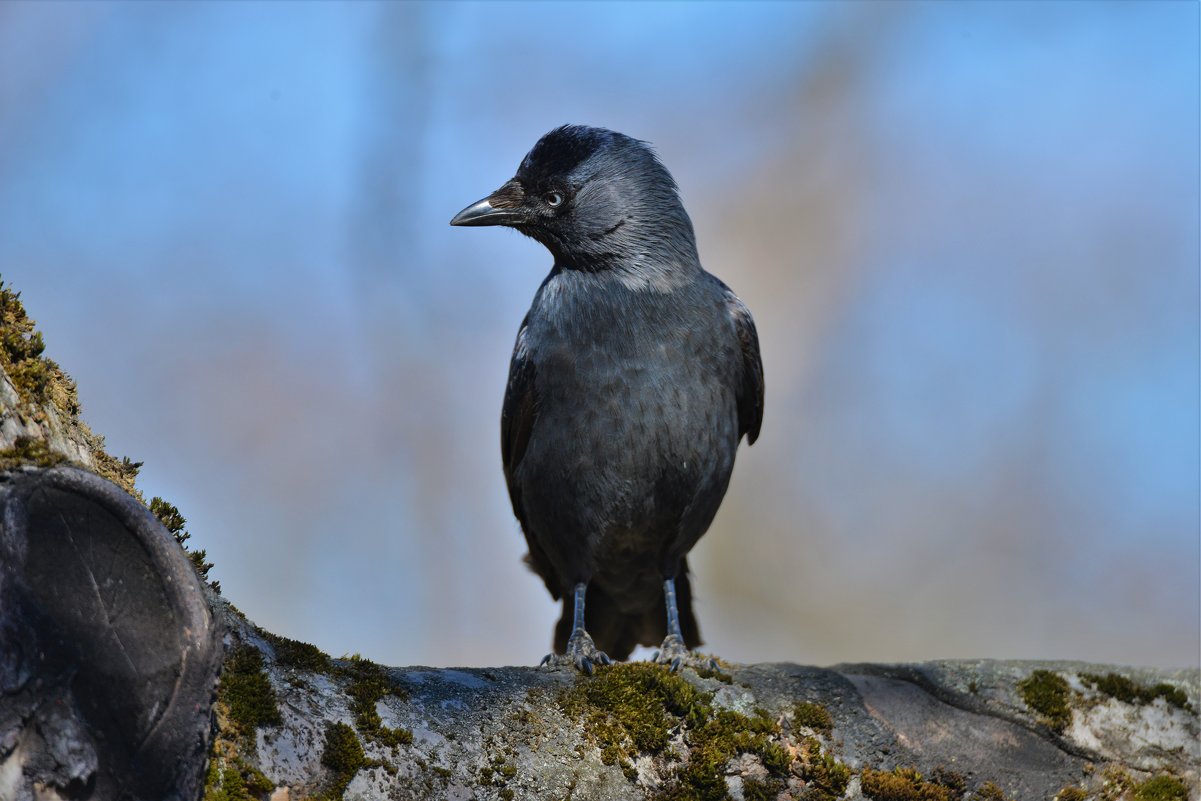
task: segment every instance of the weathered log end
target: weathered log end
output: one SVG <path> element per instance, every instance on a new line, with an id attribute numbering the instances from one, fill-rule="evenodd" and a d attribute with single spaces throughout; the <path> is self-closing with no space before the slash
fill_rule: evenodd
<path id="1" fill-rule="evenodd" d="M 210 736 L 210 714 L 221 657 L 220 622 L 211 613 L 195 570 L 175 540 L 140 502 L 110 482 L 81 469 L 63 466 L 48 469 L 28 468 L 0 474 L 0 794 L 3 799 L 81 798 L 194 799 L 199 797 Z"/>

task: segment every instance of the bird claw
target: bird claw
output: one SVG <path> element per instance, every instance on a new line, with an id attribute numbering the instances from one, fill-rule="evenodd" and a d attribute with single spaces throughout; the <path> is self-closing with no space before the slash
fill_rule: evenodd
<path id="1" fill-rule="evenodd" d="M 570 637 L 567 643 L 565 654 L 549 654 L 540 662 L 540 667 L 547 666 L 551 668 L 572 667 L 589 676 L 593 675 L 596 665 L 608 665 L 613 664 L 611 658 L 597 648 L 589 635 L 585 632 L 576 632 Z"/>
<path id="2" fill-rule="evenodd" d="M 719 670 L 717 663 L 712 657 L 703 656 L 695 652 L 688 650 L 681 637 L 677 635 L 669 635 L 652 657 L 651 662 L 667 666 L 670 672 L 678 672 L 684 668 L 691 668 L 695 670 Z"/>

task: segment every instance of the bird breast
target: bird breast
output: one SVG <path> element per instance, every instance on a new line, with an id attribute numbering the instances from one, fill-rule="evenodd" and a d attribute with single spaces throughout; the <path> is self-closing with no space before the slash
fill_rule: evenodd
<path id="1" fill-rule="evenodd" d="M 681 514 L 699 491 L 728 481 L 738 440 L 734 366 L 738 364 L 738 342 L 715 297 L 704 291 L 639 292 L 589 276 L 567 275 L 563 285 L 552 285 L 561 276 L 552 276 L 537 299 L 527 323 L 527 338 L 535 364 L 538 416 L 521 471 L 535 483 L 562 484 L 584 511 L 606 518 L 610 523 Z"/>

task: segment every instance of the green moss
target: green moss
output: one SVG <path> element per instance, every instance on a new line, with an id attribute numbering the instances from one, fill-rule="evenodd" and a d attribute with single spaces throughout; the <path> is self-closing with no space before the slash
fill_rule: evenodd
<path id="1" fill-rule="evenodd" d="M 202 581 L 208 582 L 208 574 L 214 565 L 206 561 L 207 551 L 203 550 L 192 551 L 186 544 L 191 535 L 185 530 L 186 520 L 175 506 L 157 496 L 152 498 L 148 505 L 150 510 L 155 516 L 174 537 L 191 561 L 195 570 Z M 216 592 L 220 592 L 219 582 L 209 582 Z"/>
<path id="2" fill-rule="evenodd" d="M 82 441 L 91 456 L 93 471 L 117 484 L 141 501 L 141 496 L 134 485 L 141 463 L 126 458 L 116 459 L 103 450 L 103 438 L 95 434 L 79 419 L 80 407 L 75 383 L 54 361 L 44 356 L 45 343 L 33 320 L 27 315 L 18 293 L 13 291 L 0 280 L 0 367 L 10 380 L 18 396 L 20 407 L 14 411 L 23 419 L 45 424 L 50 409 L 57 413 L 59 420 L 73 430 L 74 439 Z M 41 463 L 26 461 L 20 463 Z"/>
<path id="3" fill-rule="evenodd" d="M 41 439 L 25 437 L 18 437 L 11 447 L 0 451 L 0 471 L 12 470 L 27 465 L 48 468 L 67 461 L 65 456 L 49 449 L 45 441 Z"/>
<path id="4" fill-rule="evenodd" d="M 204 801 L 250 801 L 250 797 L 239 773 L 233 767 L 222 765 L 220 760 L 211 760 L 205 784 Z"/>
<path id="5" fill-rule="evenodd" d="M 743 780 L 742 794 L 745 801 L 775 801 L 779 793 L 779 782 L 764 781 L 752 778 L 747 778 Z"/>
<path id="6" fill-rule="evenodd" d="M 45 344 L 41 333 L 36 330 L 35 321 L 28 317 L 18 293 L 13 291 L 0 280 L 0 366 L 8 376 L 24 405 L 28 406 L 31 418 L 40 419 L 40 410 L 36 408 L 49 403 L 71 420 L 79 414 L 79 404 L 76 386 L 54 361 L 44 357 Z"/>
<path id="7" fill-rule="evenodd" d="M 1104 675 L 1085 673 L 1080 674 L 1081 680 L 1100 693 L 1130 704 L 1144 705 L 1152 703 L 1157 699 L 1162 698 L 1170 705 L 1191 712 L 1193 708 L 1183 690 L 1168 683 L 1159 683 L 1153 686 L 1142 685 L 1123 675 L 1111 672 Z"/>
<path id="8" fill-rule="evenodd" d="M 600 745 L 604 764 L 613 764 L 641 753 L 659 753 L 667 746 L 671 729 L 685 716 L 702 717 L 709 710 L 701 711 L 709 699 L 681 677 L 659 666 L 642 663 L 626 663 L 598 669 L 590 679 L 582 679 L 557 696 L 557 703 L 568 716 L 581 719 L 589 736 Z"/>
<path id="9" fill-rule="evenodd" d="M 365 737 L 383 746 L 394 748 L 413 742 L 413 735 L 409 729 L 385 727 L 375 705 L 388 694 L 405 699 L 408 694 L 393 683 L 383 668 L 375 663 L 353 654 L 345 663 L 336 667 L 336 673 L 350 680 L 345 692 L 351 698 L 350 709 L 355 716 L 356 726 Z"/>
<path id="10" fill-rule="evenodd" d="M 769 774 L 767 779 L 752 783 L 752 791 L 762 794 L 782 791 L 793 759 L 777 740 L 781 737 L 779 725 L 766 711 L 756 710 L 751 716 L 713 706 L 713 694 L 702 691 L 681 676 L 663 666 L 644 663 L 626 663 L 598 668 L 591 678 L 581 678 L 558 695 L 557 702 L 565 714 L 582 721 L 587 736 L 599 746 L 603 763 L 620 765 L 628 777 L 636 775 L 631 760 L 641 755 L 664 753 L 675 734 L 680 733 L 689 754 L 686 761 L 676 766 L 655 798 L 661 801 L 725 799 L 728 795 L 723 771 L 730 760 L 745 752 L 757 756 Z"/>
<path id="11" fill-rule="evenodd" d="M 921 774 L 913 768 L 898 767 L 891 771 L 877 771 L 870 768 L 864 768 L 861 774 L 861 790 L 866 797 L 880 801 L 955 801 L 958 797 L 953 794 L 951 789 L 935 782 L 925 780 Z"/>
<path id="12" fill-rule="evenodd" d="M 1076 786 L 1069 785 L 1062 788 L 1055 797 L 1054 801 L 1087 801 L 1088 795 L 1086 791 Z"/>
<path id="13" fill-rule="evenodd" d="M 95 473 L 111 481 L 138 499 L 143 501 L 143 497 L 135 485 L 137 476 L 144 463 L 132 461 L 128 456 L 118 459 L 97 448 L 92 449 Z M 98 442 L 102 443 L 102 438 L 97 437 Z"/>
<path id="14" fill-rule="evenodd" d="M 225 660 L 219 688 L 219 699 L 227 705 L 230 718 L 244 739 L 253 738 L 255 730 L 260 727 L 279 725 L 282 721 L 275 694 L 263 669 L 262 654 L 252 646 L 236 647 Z"/>
<path id="15" fill-rule="evenodd" d="M 1133 801 L 1188 801 L 1188 789 L 1184 782 L 1174 776 L 1162 775 L 1152 778 L 1137 785 L 1133 793 Z"/>
<path id="16" fill-rule="evenodd" d="M 719 667 L 699 667 L 694 669 L 698 676 L 704 679 L 709 679 L 716 680 L 725 684 L 733 684 L 732 676 L 726 670 L 722 669 L 723 664 L 714 658 L 714 663 Z"/>
<path id="17" fill-rule="evenodd" d="M 274 788 L 274 784 L 258 770 L 241 759 L 236 759 L 232 763 L 220 758 L 211 758 L 204 787 L 203 801 L 258 801 Z"/>
<path id="18" fill-rule="evenodd" d="M 739 754 L 748 753 L 758 756 L 778 791 L 783 789 L 791 759 L 787 752 L 773 739 L 781 734 L 777 725 L 766 712 L 757 709 L 751 717 L 733 711 L 709 707 L 706 697 L 704 718 L 694 721 L 684 735 L 690 749 L 689 760 L 677 770 L 673 782 L 661 799 L 724 799 L 728 795 L 724 776 L 726 764 Z"/>
<path id="19" fill-rule="evenodd" d="M 1104 783 L 1099 796 L 1102 801 L 1116 801 L 1123 798 L 1128 800 L 1135 787 L 1135 783 L 1131 776 L 1123 769 L 1115 765 L 1109 765 L 1103 772 Z"/>
<path id="20" fill-rule="evenodd" d="M 877 801 L 957 801 L 966 795 L 967 779 L 963 774 L 943 767 L 935 767 L 927 778 L 914 768 L 899 766 L 890 771 L 881 771 L 865 768 L 861 774 L 861 788 L 864 795 Z M 1004 797 L 999 787 L 987 781 L 971 795 L 971 801 L 1001 801 Z"/>
<path id="21" fill-rule="evenodd" d="M 832 731 L 834 722 L 831 714 L 825 707 L 815 703 L 806 701 L 802 701 L 795 704 L 793 708 L 793 723 L 797 726 L 805 727 L 827 735 Z"/>
<path id="22" fill-rule="evenodd" d="M 269 643 L 274 653 L 276 663 L 282 667 L 327 675 L 333 672 L 334 668 L 333 660 L 314 645 L 273 634 L 257 627 L 255 631 Z"/>
<path id="23" fill-rule="evenodd" d="M 823 751 L 820 743 L 816 738 L 808 737 L 801 741 L 801 777 L 806 783 L 807 788 L 804 798 L 808 801 L 832 801 L 841 797 L 845 792 L 851 776 L 851 771 L 847 766 L 837 761 L 832 755 Z"/>
<path id="24" fill-rule="evenodd" d="M 253 797 L 258 798 L 263 796 L 270 792 L 275 788 L 275 784 L 264 775 L 261 771 L 245 762 L 240 762 L 240 768 L 242 771 L 243 780 L 248 791 Z"/>
<path id="25" fill-rule="evenodd" d="M 1056 673 L 1046 670 L 1035 670 L 1024 680 L 1018 683 L 1017 688 L 1027 706 L 1040 715 L 1043 723 L 1056 732 L 1062 732 L 1071 721 L 1071 711 L 1069 707 L 1070 691 L 1067 681 Z"/>
<path id="26" fill-rule="evenodd" d="M 992 782 L 985 782 L 975 791 L 971 797 L 971 801 L 1009 801 L 1003 790 L 999 786 Z"/>
<path id="27" fill-rule="evenodd" d="M 361 768 L 378 766 L 375 761 L 367 759 L 355 730 L 345 723 L 338 722 L 326 725 L 321 763 L 328 770 L 330 785 L 327 791 L 317 797 L 323 801 L 335 801 L 342 798 L 347 787 Z"/>
<path id="28" fill-rule="evenodd" d="M 929 780 L 934 783 L 946 787 L 950 792 L 952 798 L 957 799 L 967 794 L 967 779 L 963 774 L 938 765 L 931 772 Z"/>

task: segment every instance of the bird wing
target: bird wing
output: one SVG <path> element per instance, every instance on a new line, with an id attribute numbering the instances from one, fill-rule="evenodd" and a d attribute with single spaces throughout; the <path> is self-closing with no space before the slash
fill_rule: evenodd
<path id="1" fill-rule="evenodd" d="M 502 409 L 501 426 L 501 453 L 506 479 L 512 492 L 513 474 L 525 453 L 537 413 L 535 390 L 535 366 L 529 355 L 526 341 L 528 324 L 524 320 L 518 333 L 512 356 L 507 387 Z M 514 499 L 515 508 L 518 502 Z M 519 519 L 523 516 L 518 512 Z"/>
<path id="2" fill-rule="evenodd" d="M 764 404 L 764 377 L 757 331 L 752 315 L 747 307 L 727 285 L 721 283 L 727 313 L 732 320 L 740 345 L 743 361 L 742 377 L 736 393 L 739 419 L 739 436 L 746 435 L 748 444 L 753 444 L 759 436 L 762 421 Z"/>
<path id="3" fill-rule="evenodd" d="M 554 598 L 558 599 L 561 594 L 560 580 L 544 551 L 529 530 L 523 503 L 521 488 L 515 474 L 527 448 L 537 416 L 537 401 L 535 384 L 536 368 L 527 348 L 527 321 L 523 320 L 515 343 L 501 417 L 501 450 L 504 473 L 514 513 L 520 523 L 530 552 L 525 560 L 531 569 L 542 578 Z"/>

